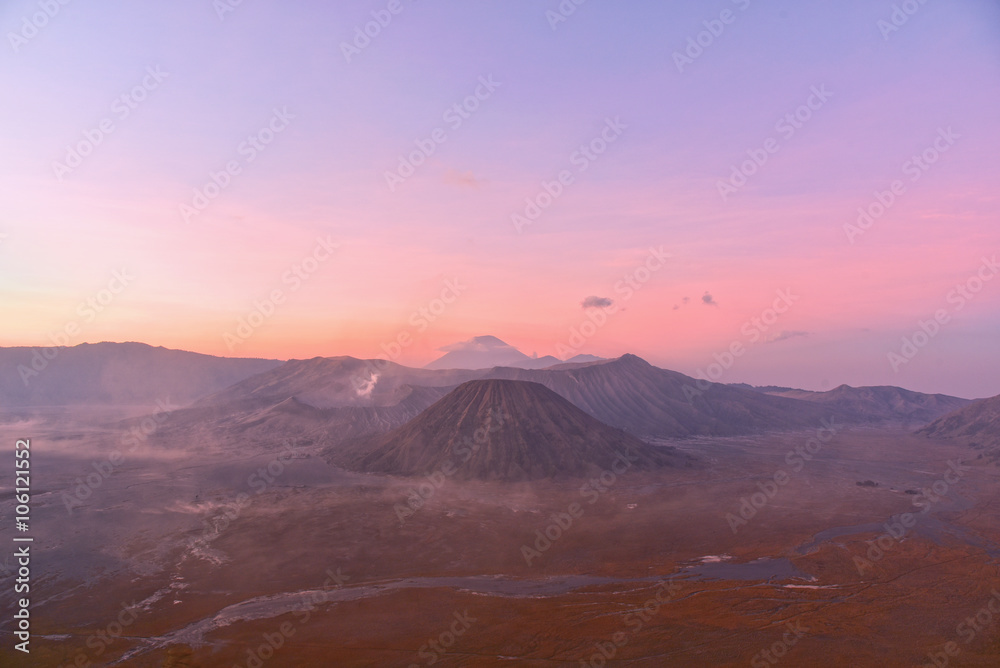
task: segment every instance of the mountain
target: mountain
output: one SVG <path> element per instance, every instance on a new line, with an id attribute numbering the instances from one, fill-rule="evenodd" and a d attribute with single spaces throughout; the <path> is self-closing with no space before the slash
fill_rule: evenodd
<path id="1" fill-rule="evenodd" d="M 365 360 L 344 356 L 325 358 L 321 357 L 305 360 L 292 360 L 258 375 L 245 379 L 202 399 L 200 405 L 244 404 L 257 407 L 278 404 L 290 398 L 320 409 L 348 406 L 394 406 L 410 394 L 413 386 L 450 388 L 482 374 L 467 370 L 440 371 L 412 368 L 384 360 Z"/>
<path id="2" fill-rule="evenodd" d="M 477 380 L 462 384 L 405 425 L 384 434 L 368 438 L 342 449 L 332 449 L 327 452 L 331 462 L 352 470 L 408 476 L 429 475 L 438 472 L 453 478 L 510 481 L 595 474 L 612 467 L 645 470 L 690 462 L 673 450 L 648 445 L 633 436 L 602 423 L 538 383 L 504 380 Z"/>
<path id="3" fill-rule="evenodd" d="M 294 396 L 272 402 L 256 400 L 250 400 L 219 404 L 200 402 L 191 407 L 171 412 L 170 421 L 158 429 L 155 438 L 168 442 L 175 441 L 196 442 L 226 449 L 252 450 L 257 446 L 266 449 L 290 439 L 301 445 L 323 444 L 328 446 L 375 433 L 383 433 L 412 419 L 447 393 L 450 388 L 400 386 L 396 393 L 397 403 L 390 405 L 349 405 L 321 408 L 305 403 Z"/>
<path id="4" fill-rule="evenodd" d="M 85 405 L 153 405 L 157 402 L 184 405 L 253 375 L 281 365 L 278 360 L 225 358 L 134 343 L 112 343 L 107 342 L 69 347 L 36 348 L 20 347 L 0 348 L 0 407 Z"/>
<path id="5" fill-rule="evenodd" d="M 383 433 L 410 420 L 462 382 L 480 376 L 481 372 L 465 370 L 446 370 L 436 371 L 406 367 L 386 360 L 362 360 L 347 356 L 289 361 L 202 398 L 189 408 L 174 412 L 168 425 L 161 426 L 156 435 L 166 440 L 179 439 L 208 443 L 227 449 L 281 442 L 292 438 L 301 444 L 323 443 L 329 445 L 375 433 Z"/>
<path id="6" fill-rule="evenodd" d="M 925 394 L 891 386 L 852 387 L 847 385 L 842 385 L 832 390 L 821 392 L 783 388 L 755 388 L 768 394 L 807 401 L 838 409 L 859 419 L 872 421 L 895 420 L 924 424 L 969 404 L 970 400 L 939 394 Z"/>
<path id="7" fill-rule="evenodd" d="M 544 385 L 599 420 L 637 435 L 667 438 L 698 436 L 723 436 L 784 429 L 819 428 L 821 420 L 835 417 L 842 421 L 848 418 L 837 410 L 800 400 L 768 395 L 752 390 L 695 380 L 683 374 L 654 367 L 635 355 L 627 354 L 617 359 L 537 370 L 498 368 L 489 371 L 485 377 L 538 382 Z"/>
<path id="8" fill-rule="evenodd" d="M 578 354 L 566 360 L 565 359 L 565 363 L 571 364 L 580 363 L 587 363 L 599 361 L 603 361 L 605 359 L 597 356 L 586 354 Z"/>
<path id="9" fill-rule="evenodd" d="M 966 438 L 980 446 L 1000 446 L 1000 395 L 992 398 L 977 401 L 937 419 L 917 432 L 928 436 L 943 438 Z"/>
<path id="10" fill-rule="evenodd" d="M 509 367 L 533 369 L 540 369 L 564 363 L 554 356 L 534 357 L 529 356 L 494 336 L 478 336 L 467 341 L 449 345 L 441 348 L 446 354 L 426 365 L 425 369 L 489 369 L 495 367 Z M 572 358 L 566 362 L 587 362 L 602 359 L 594 356 L 581 354 Z"/>
<path id="11" fill-rule="evenodd" d="M 183 437 L 234 448 L 243 442 L 264 444 L 292 437 L 331 447 L 399 428 L 464 382 L 482 379 L 525 381 L 543 385 L 595 419 L 639 437 L 678 438 L 697 436 L 732 436 L 776 430 L 815 429 L 831 418 L 841 424 L 907 419 L 924 423 L 952 408 L 964 405 L 966 400 L 940 395 L 924 395 L 897 388 L 839 388 L 823 393 L 777 388 L 752 388 L 698 381 L 685 375 L 653 366 L 636 356 L 628 354 L 613 360 L 566 362 L 539 369 L 500 367 L 482 370 L 456 369 L 417 369 L 382 360 L 361 360 L 350 357 L 317 358 L 280 363 L 204 396 L 187 409 L 173 416 L 170 424 L 158 430 L 165 437 L 180 432 Z"/>
<path id="12" fill-rule="evenodd" d="M 398 428 L 460 384 L 475 379 L 521 380 L 542 384 L 593 417 L 609 425 L 641 437 L 680 438 L 695 436 L 726 436 L 785 429 L 818 428 L 822 420 L 834 417 L 841 422 L 858 421 L 833 407 L 712 383 L 706 384 L 679 373 L 658 368 L 631 354 L 616 359 L 556 365 L 538 370 L 498 367 L 486 370 L 444 370 L 414 369 L 393 363 L 344 357 L 294 360 L 203 398 L 196 407 L 216 407 L 210 412 L 186 414 L 211 423 L 213 438 L 236 444 L 242 439 L 260 441 L 285 433 L 334 446 L 352 438 Z"/>

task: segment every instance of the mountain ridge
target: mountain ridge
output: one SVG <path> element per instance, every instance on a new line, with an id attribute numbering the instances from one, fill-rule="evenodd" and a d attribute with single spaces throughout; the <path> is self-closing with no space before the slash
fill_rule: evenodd
<path id="1" fill-rule="evenodd" d="M 101 342 L 59 347 L 0 347 L 0 405 L 11 407 L 83 405 L 150 405 L 159 401 L 185 405 L 248 377 L 281 365 L 281 361 L 258 358 L 237 358 L 219 357 L 136 342 Z"/>
<path id="2" fill-rule="evenodd" d="M 974 439 L 982 445 L 1000 446 L 1000 395 L 990 398 L 979 400 L 939 418 L 916 432 L 920 434 L 942 438 L 961 438 Z"/>

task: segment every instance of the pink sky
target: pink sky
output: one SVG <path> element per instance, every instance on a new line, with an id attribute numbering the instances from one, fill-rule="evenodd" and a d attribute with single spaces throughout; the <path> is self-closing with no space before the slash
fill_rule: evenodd
<path id="1" fill-rule="evenodd" d="M 890 18 L 893 3 L 848 1 L 813 7 L 736 2 L 637 3 L 628 10 L 606 3 L 587 3 L 553 29 L 545 16 L 558 2 L 402 4 L 390 23 L 348 62 L 339 46 L 388 4 L 244 3 L 220 20 L 209 3 L 190 0 L 152 9 L 69 4 L 15 51 L 8 36 L 0 82 L 12 98 L 3 108 L 0 170 L 3 345 L 44 345 L 70 322 L 81 326 L 69 343 L 132 340 L 214 354 L 284 358 L 341 355 L 372 357 L 403 332 L 414 338 L 396 360 L 419 366 L 440 355 L 438 347 L 490 333 L 529 353 L 556 354 L 589 314 L 580 304 L 588 295 L 613 299 L 616 309 L 578 351 L 605 356 L 634 352 L 659 365 L 694 375 L 737 341 L 747 348 L 719 380 L 825 389 L 841 384 L 889 384 L 972 397 L 1000 394 L 1000 280 L 987 280 L 960 308 L 948 295 L 1000 251 L 997 154 L 1000 147 L 1000 8 L 986 0 L 927 3 L 886 39 L 877 22 Z M 887 211 L 851 243 L 844 228 L 897 179 L 906 187 Z M 518 233 L 510 220 L 565 170 L 573 180 L 537 219 Z M 717 185 L 771 137 L 777 150 L 724 202 Z M 894 369 L 887 356 L 943 308 L 948 319 L 908 362 Z M 202 212 L 185 221 L 179 209 L 233 160 L 240 170 Z M 58 179 L 53 164 L 107 119 L 114 128 L 75 169 Z M 285 298 L 247 340 L 228 346 L 225 337 L 274 289 Z M 674 57 L 726 8 L 735 18 L 680 72 Z M 744 329 L 787 288 L 799 298 L 753 343 Z M 135 278 L 90 320 L 79 309 L 124 268 Z M 652 247 L 672 256 L 632 294 L 614 287 L 645 263 Z M 392 191 L 385 177 L 419 142 L 435 151 Z M 824 88 L 831 93 L 790 136 L 775 125 Z M 3 33 L 19 32 L 38 5 L 17 1 L 0 8 Z M 305 280 L 285 277 L 315 252 L 319 238 L 338 246 Z M 413 324 L 455 278 L 463 288 L 432 322 Z M 283 125 L 249 162 L 246 137 Z M 576 151 L 602 134 L 613 139 L 593 162 Z M 926 150 L 938 159 L 917 177 L 907 161 Z M 467 119 L 447 111 L 478 91 Z M 121 96 L 138 87 L 141 100 L 124 116 Z"/>

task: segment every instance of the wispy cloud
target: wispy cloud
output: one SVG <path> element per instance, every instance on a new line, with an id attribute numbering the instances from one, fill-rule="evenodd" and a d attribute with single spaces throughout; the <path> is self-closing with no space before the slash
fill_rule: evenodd
<path id="1" fill-rule="evenodd" d="M 810 332 L 793 330 L 784 330 L 768 338 L 764 343 L 773 343 L 797 337 L 804 337 L 809 335 Z"/>
<path id="2" fill-rule="evenodd" d="M 447 184 L 465 188 L 478 188 L 485 182 L 475 176 L 471 170 L 461 171 L 450 169 L 444 174 L 444 180 Z"/>
<path id="3" fill-rule="evenodd" d="M 612 298 L 593 296 L 589 296 L 581 302 L 581 306 L 585 309 L 590 308 L 603 308 L 610 307 L 613 303 Z"/>

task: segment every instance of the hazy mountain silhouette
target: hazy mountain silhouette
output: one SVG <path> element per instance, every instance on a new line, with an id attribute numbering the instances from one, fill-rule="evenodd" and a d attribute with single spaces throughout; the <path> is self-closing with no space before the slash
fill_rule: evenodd
<path id="1" fill-rule="evenodd" d="M 475 337 L 467 341 L 449 345 L 442 348 L 446 354 L 426 365 L 425 369 L 488 369 L 499 366 L 520 368 L 539 369 L 568 362 L 587 362 L 602 359 L 591 355 L 577 355 L 569 360 L 561 360 L 553 356 L 533 357 L 527 355 L 496 337 L 487 335 Z"/>
<path id="2" fill-rule="evenodd" d="M 971 400 L 940 394 L 925 394 L 893 386 L 880 386 L 852 387 L 845 384 L 825 392 L 780 388 L 755 388 L 768 394 L 813 402 L 838 409 L 858 419 L 881 420 L 899 420 L 924 424 L 969 404 Z"/>
<path id="3" fill-rule="evenodd" d="M 142 343 L 85 343 L 73 347 L 37 348 L 20 347 L 0 348 L 0 405 L 9 407 L 83 405 L 152 405 L 158 401 L 184 405 L 241 380 L 280 365 L 278 360 L 227 358 L 150 346 Z"/>

